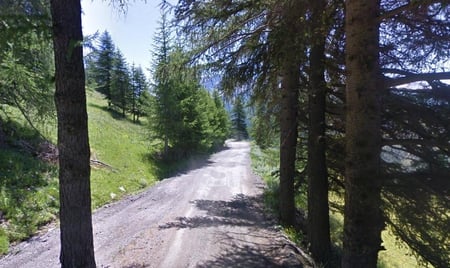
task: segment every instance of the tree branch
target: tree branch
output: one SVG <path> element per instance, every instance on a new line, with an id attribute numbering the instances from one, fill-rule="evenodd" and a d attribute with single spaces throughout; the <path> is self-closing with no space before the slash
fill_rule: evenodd
<path id="1" fill-rule="evenodd" d="M 407 74 L 406 72 L 403 72 L 404 76 L 396 78 L 391 78 L 385 77 L 385 86 L 389 88 L 402 85 L 420 81 L 430 81 L 439 80 L 450 79 L 450 72 L 427 73 L 418 73 L 420 74 L 411 73 Z"/>
<path id="2" fill-rule="evenodd" d="M 381 21 L 391 18 L 392 18 L 401 13 L 405 11 L 411 10 L 419 6 L 420 5 L 430 5 L 434 3 L 439 3 L 442 1 L 430 0 L 426 0 L 422 1 L 410 1 L 409 3 L 392 10 L 387 11 L 381 14 L 378 19 Z"/>

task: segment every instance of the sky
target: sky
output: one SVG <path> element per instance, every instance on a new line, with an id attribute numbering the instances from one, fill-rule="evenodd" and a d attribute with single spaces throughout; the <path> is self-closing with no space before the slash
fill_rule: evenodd
<path id="1" fill-rule="evenodd" d="M 105 29 L 109 32 L 116 47 L 120 49 L 129 64 L 133 63 L 137 66 L 141 66 L 146 73 L 149 74 L 148 68 L 150 67 L 152 58 L 152 52 L 150 51 L 153 46 L 154 35 L 157 30 L 160 17 L 159 0 L 143 0 L 130 0 L 127 10 L 124 14 L 119 8 L 109 4 L 115 0 L 81 0 L 83 13 L 82 22 L 84 35 L 90 35 L 96 32 L 102 33 Z"/>

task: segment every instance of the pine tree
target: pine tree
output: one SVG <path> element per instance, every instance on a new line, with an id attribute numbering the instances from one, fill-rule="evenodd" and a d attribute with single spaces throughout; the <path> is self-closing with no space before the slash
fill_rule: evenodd
<path id="1" fill-rule="evenodd" d="M 212 127 L 214 128 L 213 133 L 213 146 L 215 147 L 222 146 L 224 141 L 229 137 L 230 131 L 230 127 L 231 123 L 230 120 L 229 115 L 224 106 L 224 104 L 217 90 L 214 90 L 212 96 L 215 108 L 215 112 Z"/>
<path id="2" fill-rule="evenodd" d="M 233 134 L 234 138 L 239 139 L 237 140 L 247 139 L 248 137 L 246 118 L 246 115 L 243 101 L 241 96 L 239 96 L 235 99 L 232 114 L 232 120 L 231 118 Z"/>
<path id="3" fill-rule="evenodd" d="M 347 13 L 346 24 L 347 41 L 346 46 L 346 68 L 348 72 L 346 90 L 346 130 L 345 187 L 346 192 L 345 198 L 344 230 L 342 267 L 376 267 L 378 252 L 381 247 L 381 233 L 384 224 L 381 208 L 381 191 L 382 179 L 380 175 L 381 130 L 380 109 L 380 92 L 379 38 L 379 15 L 380 9 L 379 2 L 375 0 L 369 1 L 346 1 L 346 8 Z"/>
<path id="4" fill-rule="evenodd" d="M 133 93 L 131 89 L 130 82 L 130 76 L 127 64 L 124 57 L 120 50 L 118 50 L 115 52 L 111 74 L 110 94 L 111 102 L 113 105 L 120 109 L 123 117 L 125 117 L 126 113 L 130 106 L 132 98 Z"/>
<path id="5" fill-rule="evenodd" d="M 138 122 L 140 116 L 144 113 L 145 105 L 145 98 L 144 93 L 148 91 L 148 85 L 147 80 L 143 71 L 140 66 L 136 67 L 133 63 L 130 70 L 130 84 L 132 93 L 131 108 L 131 112 L 133 116 L 133 121 Z"/>
<path id="6" fill-rule="evenodd" d="M 267 148 L 275 144 L 276 137 L 278 137 L 279 133 L 279 126 L 277 120 L 277 116 L 276 110 L 271 107 L 265 102 L 257 102 L 255 109 L 255 113 L 252 119 L 251 133 L 250 134 L 252 138 L 258 146 L 262 149 Z"/>
<path id="7" fill-rule="evenodd" d="M 61 249 L 60 259 L 61 267 L 96 267 L 94 253 L 91 204 L 90 177 L 90 156 L 85 86 L 85 77 L 83 61 L 83 47 L 79 44 L 83 41 L 81 18 L 81 1 L 63 0 L 51 0 L 51 10 L 53 22 L 53 34 L 55 61 L 55 74 L 56 86 L 55 99 L 58 117 L 59 180 L 60 210 L 60 227 Z"/>
<path id="8" fill-rule="evenodd" d="M 51 45 L 51 39 L 48 33 L 51 19 L 48 7 L 44 1 L 31 1 L 26 6 L 20 1 L 6 0 L 8 1 L 0 1 L 0 110 L 5 113 L 9 112 L 3 104 L 18 108 L 30 125 L 34 127 L 35 122 L 40 122 L 52 119 L 55 113 L 55 109 L 53 97 L 54 87 L 52 79 L 54 75 L 53 56 Z"/>
<path id="9" fill-rule="evenodd" d="M 154 44 L 155 50 L 153 68 L 152 68 L 154 84 L 153 89 L 153 93 L 155 97 L 150 116 L 150 126 L 156 136 L 157 137 L 162 139 L 164 143 L 164 154 L 167 155 L 169 148 L 169 137 L 174 124 L 174 120 L 176 119 L 175 108 L 177 104 L 175 100 L 175 93 L 170 83 L 169 54 L 171 53 L 170 36 L 170 30 L 168 24 L 166 11 L 163 10 L 158 33 L 155 35 Z"/>
<path id="10" fill-rule="evenodd" d="M 115 47 L 109 32 L 105 31 L 100 37 L 99 43 L 99 47 L 96 53 L 97 54 L 95 63 L 95 67 L 93 69 L 94 73 L 93 75 L 97 84 L 96 89 L 101 93 L 103 93 L 108 101 L 108 106 L 111 106 L 112 97 L 111 94 L 111 74 L 113 67 L 114 57 L 115 51 Z"/>

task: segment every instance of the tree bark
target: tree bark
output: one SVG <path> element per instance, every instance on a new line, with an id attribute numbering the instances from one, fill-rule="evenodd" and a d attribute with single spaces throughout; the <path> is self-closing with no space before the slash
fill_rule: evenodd
<path id="1" fill-rule="evenodd" d="M 383 87 L 380 71 L 378 50 L 379 38 L 379 27 L 378 23 L 379 9 L 379 1 L 375 0 L 366 1 L 348 0 L 346 4 L 346 66 L 347 70 L 346 93 L 346 148 L 345 171 L 345 187 L 346 191 L 345 200 L 344 233 L 342 267 L 377 267 L 377 257 L 381 241 L 381 231 L 383 226 L 380 191 L 381 193 L 380 162 L 381 138 L 380 129 L 380 93 Z"/>
<path id="2" fill-rule="evenodd" d="M 310 55 L 310 91 L 308 95 L 309 111 L 308 142 L 308 238 L 310 245 L 310 250 L 314 259 L 323 265 L 328 265 L 330 254 L 330 234 L 329 215 L 328 192 L 328 178 L 326 162 L 325 125 L 326 86 L 324 74 L 325 70 L 325 42 L 326 34 L 324 29 L 323 12 L 327 3 L 323 0 L 312 0 L 311 5 L 312 11 L 311 16 L 311 39 L 312 41 Z"/>
<path id="3" fill-rule="evenodd" d="M 90 185 L 90 154 L 88 133 L 86 99 L 85 90 L 85 80 L 82 45 L 81 5 L 79 0 L 51 0 L 51 9 L 53 24 L 53 34 L 56 76 L 56 87 L 55 98 L 58 120 L 59 175 L 61 247 L 60 260 L 62 267 L 95 267 L 92 227 Z"/>
<path id="4" fill-rule="evenodd" d="M 298 124 L 299 86 L 300 72 L 299 74 L 300 65 L 298 61 L 299 53 L 297 38 L 298 33 L 297 28 L 298 19 L 300 15 L 297 5 L 301 1 L 287 1 L 283 7 L 283 21 L 281 26 L 285 38 L 281 53 L 281 74 L 282 78 L 281 87 L 280 137 L 280 174 L 279 197 L 279 203 L 280 219 L 282 223 L 288 226 L 295 226 L 295 201 L 294 184 L 297 140 L 298 136 L 297 129 Z"/>

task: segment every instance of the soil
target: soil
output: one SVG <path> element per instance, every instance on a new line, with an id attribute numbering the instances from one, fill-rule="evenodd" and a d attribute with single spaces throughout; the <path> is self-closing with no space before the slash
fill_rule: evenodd
<path id="1" fill-rule="evenodd" d="M 249 142 L 228 141 L 225 149 L 213 155 L 206 161 L 192 169 L 176 176 L 162 181 L 146 191 L 98 209 L 93 215 L 95 252 L 97 266 L 106 268 L 125 267 L 165 267 L 169 268 L 188 267 L 312 267 L 308 257 L 281 232 L 274 217 L 263 208 L 263 182 L 251 172 L 249 154 Z M 9 254 L 0 259 L 0 267 L 59 267 L 59 228 L 51 227 L 47 232 L 30 239 L 13 247 Z"/>

